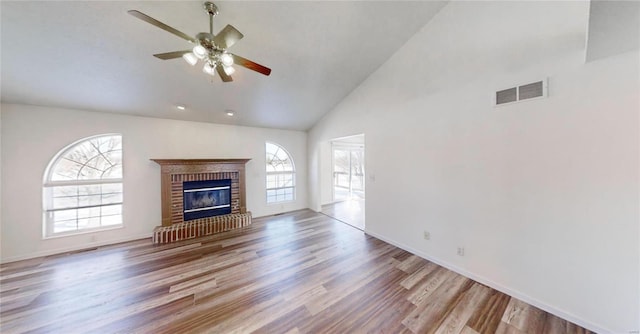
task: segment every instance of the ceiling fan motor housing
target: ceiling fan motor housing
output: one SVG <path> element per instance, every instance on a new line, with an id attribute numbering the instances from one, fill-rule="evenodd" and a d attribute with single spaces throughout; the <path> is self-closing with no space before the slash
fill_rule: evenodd
<path id="1" fill-rule="evenodd" d="M 211 51 L 218 50 L 223 51 L 217 47 L 213 41 L 214 35 L 210 33 L 203 32 L 196 34 L 196 39 L 200 45 L 207 49 L 209 51 Z"/>

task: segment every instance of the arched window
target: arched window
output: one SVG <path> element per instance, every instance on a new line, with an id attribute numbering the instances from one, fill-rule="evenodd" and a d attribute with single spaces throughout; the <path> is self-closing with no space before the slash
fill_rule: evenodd
<path id="1" fill-rule="evenodd" d="M 284 148 L 276 144 L 266 142 L 266 197 L 267 203 L 274 203 L 286 201 L 291 201 L 295 199 L 295 167 L 290 155 Z"/>
<path id="2" fill-rule="evenodd" d="M 110 134 L 86 138 L 70 145 L 59 152 L 51 161 L 45 173 L 43 189 L 44 235 L 46 237 L 79 233 L 122 226 L 123 178 L 122 161 L 122 137 L 118 134 Z"/>

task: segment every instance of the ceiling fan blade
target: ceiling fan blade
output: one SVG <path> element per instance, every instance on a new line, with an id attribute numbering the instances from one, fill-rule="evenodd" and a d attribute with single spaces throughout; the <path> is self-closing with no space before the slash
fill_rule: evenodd
<path id="1" fill-rule="evenodd" d="M 136 10 L 129 10 L 128 13 L 133 16 L 164 30 L 195 44 L 196 40 L 188 35 L 180 31 L 161 22 Z"/>
<path id="2" fill-rule="evenodd" d="M 230 47 L 238 41 L 243 38 L 243 34 L 238 31 L 237 29 L 230 25 L 227 25 L 215 36 L 213 40 L 216 45 L 222 49 L 226 49 Z"/>
<path id="3" fill-rule="evenodd" d="M 185 54 L 191 52 L 191 50 L 184 50 L 182 51 L 176 51 L 158 54 L 154 54 L 153 56 L 163 60 L 168 60 L 182 57 Z"/>
<path id="4" fill-rule="evenodd" d="M 226 74 L 226 73 L 223 68 L 223 66 L 217 66 L 216 68 L 217 72 L 220 76 L 223 82 L 229 82 L 233 81 L 232 77 Z"/>
<path id="5" fill-rule="evenodd" d="M 234 60 L 234 64 L 236 64 L 257 72 L 258 72 L 264 75 L 269 76 L 271 72 L 271 69 L 264 66 L 256 63 L 247 59 L 234 54 L 231 54 Z"/>

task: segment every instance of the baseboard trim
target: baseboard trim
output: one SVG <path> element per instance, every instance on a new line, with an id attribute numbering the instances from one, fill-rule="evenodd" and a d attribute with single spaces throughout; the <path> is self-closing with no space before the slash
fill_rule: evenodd
<path id="1" fill-rule="evenodd" d="M 131 241 L 149 238 L 150 245 L 152 242 L 152 235 L 148 233 L 122 238 L 112 239 L 105 241 L 86 244 L 79 246 L 75 246 L 55 249 L 51 250 L 43 251 L 32 253 L 25 255 L 14 256 L 0 259 L 0 264 L 3 264 L 18 261 L 31 259 L 41 257 L 56 255 L 68 252 L 80 251 L 85 249 L 104 246 L 116 244 Z"/>
<path id="2" fill-rule="evenodd" d="M 592 331 L 598 333 L 614 333 L 614 331 L 609 330 L 578 317 L 570 313 L 542 302 L 538 300 L 520 292 L 504 286 L 452 264 L 429 255 L 414 248 L 381 235 L 365 228 L 365 233 L 371 236 L 386 242 L 411 253 L 448 269 L 468 278 L 485 285 L 510 296 L 516 298 L 540 309 Z"/>

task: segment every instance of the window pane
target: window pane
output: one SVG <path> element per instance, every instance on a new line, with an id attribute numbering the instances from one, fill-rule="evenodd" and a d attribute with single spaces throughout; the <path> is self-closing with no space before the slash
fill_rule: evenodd
<path id="1" fill-rule="evenodd" d="M 74 219 L 72 220 L 68 220 L 54 221 L 54 233 L 66 232 L 71 231 L 77 230 L 77 221 L 78 220 Z"/>
<path id="2" fill-rule="evenodd" d="M 53 226 L 53 232 L 56 233 L 67 232 L 77 230 L 96 228 L 105 226 L 122 225 L 122 205 L 111 205 L 107 206 L 90 208 L 72 209 L 56 211 L 51 212 L 51 219 Z"/>
<path id="3" fill-rule="evenodd" d="M 122 178 L 122 137 L 118 135 L 109 135 L 90 138 L 66 148 L 50 163 L 48 178 L 44 190 L 44 208 L 46 212 L 45 220 L 47 235 L 111 226 L 122 225 L 122 219 L 123 185 L 117 180 Z M 113 179 L 116 183 L 101 183 L 106 179 Z"/>
<path id="4" fill-rule="evenodd" d="M 276 190 L 267 190 L 267 203 L 271 203 L 276 202 Z"/>
<path id="5" fill-rule="evenodd" d="M 268 143 L 266 145 L 266 154 L 267 172 L 284 171 L 294 171 L 293 163 L 288 153 L 282 148 L 274 144 Z"/>
<path id="6" fill-rule="evenodd" d="M 267 203 L 271 203 L 294 200 L 294 189 L 292 188 L 280 188 L 282 189 L 277 189 L 267 190 Z"/>
<path id="7" fill-rule="evenodd" d="M 292 200 L 294 199 L 293 194 L 293 188 L 286 188 L 284 194 L 284 200 Z"/>
<path id="8" fill-rule="evenodd" d="M 334 152 L 334 170 L 337 172 L 348 172 L 350 168 L 349 153 L 349 151 L 345 150 L 341 150 L 335 149 Z"/>
<path id="9" fill-rule="evenodd" d="M 275 188 L 277 184 L 277 175 L 267 175 L 267 179 L 266 186 L 268 188 Z"/>
<path id="10" fill-rule="evenodd" d="M 286 186 L 292 186 L 293 175 L 291 174 L 284 174 L 286 175 L 281 175 L 281 181 L 280 185 L 281 187 Z"/>
<path id="11" fill-rule="evenodd" d="M 293 187 L 295 184 L 295 175 L 292 173 L 288 173 L 282 174 L 281 172 L 277 174 L 267 174 L 267 189 L 272 189 L 286 187 Z"/>
<path id="12" fill-rule="evenodd" d="M 81 185 L 60 186 L 54 187 L 47 187 L 45 193 L 51 198 L 45 204 L 45 208 L 49 210 L 76 207 L 102 205 L 122 202 L 122 183 L 115 184 Z"/>
<path id="13" fill-rule="evenodd" d="M 62 181 L 69 180 L 77 180 L 78 172 L 81 168 L 81 164 L 66 159 L 62 159 L 57 162 L 56 167 L 53 172 L 51 176 L 51 180 L 58 180 Z"/>
<path id="14" fill-rule="evenodd" d="M 50 178 L 51 181 L 77 180 L 85 180 L 109 178 L 122 178 L 122 157 L 121 136 L 104 136 L 87 140 L 77 144 L 67 149 L 57 160 L 52 167 Z"/>
<path id="15" fill-rule="evenodd" d="M 294 164 L 290 156 L 285 149 L 275 144 L 270 143 L 266 143 L 266 186 L 267 189 L 266 194 L 267 203 L 274 203 L 284 201 L 289 201 L 294 200 L 295 172 Z"/>

